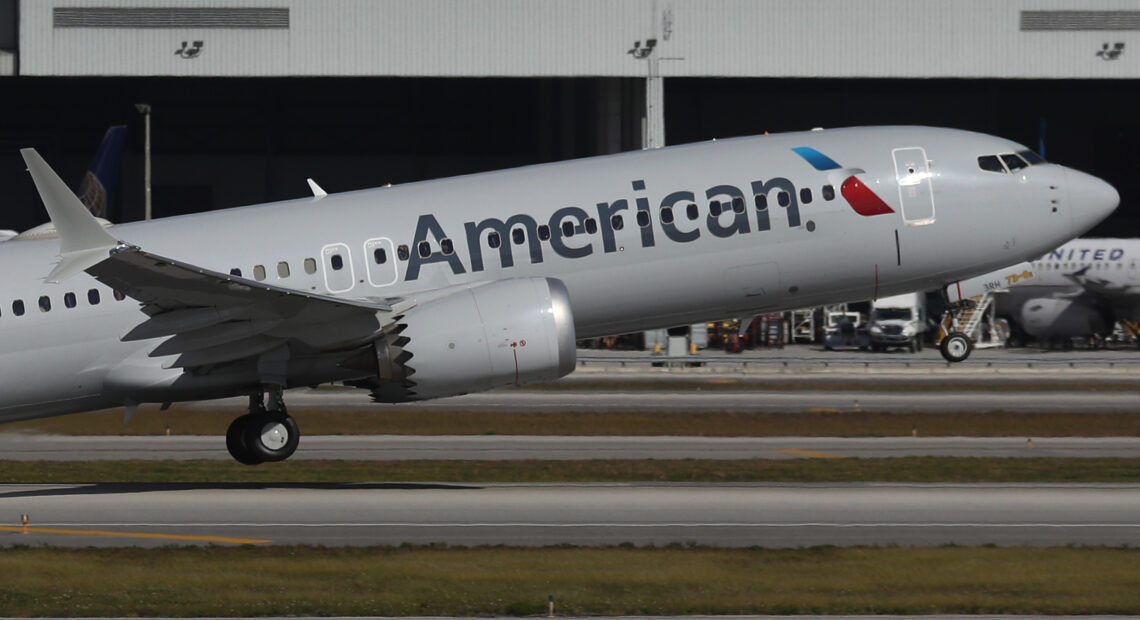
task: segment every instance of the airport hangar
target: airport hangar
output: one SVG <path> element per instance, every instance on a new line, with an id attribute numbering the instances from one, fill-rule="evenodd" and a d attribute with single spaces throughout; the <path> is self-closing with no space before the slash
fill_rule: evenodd
<path id="1" fill-rule="evenodd" d="M 0 179 L 5 195 L 1 228 L 25 229 L 47 220 L 16 149 L 35 145 L 69 182 L 77 183 L 107 125 L 126 123 L 130 132 L 119 195 L 110 213 L 119 222 L 144 217 L 144 119 L 135 104 L 150 104 L 155 217 L 305 196 L 309 176 L 333 192 L 632 149 L 757 133 L 864 124 L 923 124 L 957 127 L 1001 135 L 1045 151 L 1047 157 L 1106 178 L 1120 190 L 1123 206 L 1093 234 L 1128 237 L 1140 234 L 1134 178 L 1140 125 L 1140 11 L 1133 0 L 954 0 L 949 2 L 789 0 L 270 0 L 0 0 Z"/>

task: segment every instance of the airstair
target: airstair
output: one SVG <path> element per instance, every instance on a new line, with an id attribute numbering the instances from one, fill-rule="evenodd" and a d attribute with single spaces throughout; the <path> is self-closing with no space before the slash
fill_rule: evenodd
<path id="1" fill-rule="evenodd" d="M 1004 291 L 996 291 L 984 293 L 949 305 L 940 322 L 940 329 L 936 344 L 940 343 L 950 333 L 959 332 L 969 336 L 974 348 L 991 348 L 1004 347 L 1008 337 L 1008 327 L 1004 321 L 997 320 L 995 313 L 996 305 L 994 301 L 995 295 Z"/>

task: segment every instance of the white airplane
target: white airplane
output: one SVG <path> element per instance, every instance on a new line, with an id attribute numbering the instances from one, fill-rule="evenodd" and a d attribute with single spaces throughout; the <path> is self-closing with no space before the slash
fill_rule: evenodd
<path id="1" fill-rule="evenodd" d="M 1140 239 L 1075 239 L 1033 260 L 1034 278 L 1026 284 L 1014 284 L 1007 293 L 997 298 L 999 314 L 1010 317 L 1020 329 L 1044 343 L 1078 337 L 1105 336 L 1111 333 L 1116 322 L 1123 321 L 1134 326 L 1140 321 Z"/>
<path id="2" fill-rule="evenodd" d="M 226 443 L 235 459 L 248 464 L 287 459 L 298 446 L 299 430 L 283 405 L 283 389 L 336 381 L 367 389 L 379 403 L 426 399 L 558 378 L 575 369 L 575 339 L 929 289 L 1035 256 L 1089 229 L 1118 206 L 1117 191 L 1098 178 L 1039 159 L 1012 141 L 966 131 L 921 127 L 867 127 L 801 132 L 706 142 L 113 226 L 101 227 L 33 149 L 21 151 L 60 239 L 0 244 L 0 262 L 6 275 L 0 293 L 0 420 L 14 420 L 125 406 L 128 418 L 138 404 L 250 395 L 249 411 L 231 424 Z"/>

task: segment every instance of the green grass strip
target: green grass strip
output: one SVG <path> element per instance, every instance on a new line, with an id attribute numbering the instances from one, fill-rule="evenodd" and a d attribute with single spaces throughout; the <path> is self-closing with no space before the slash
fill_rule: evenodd
<path id="1" fill-rule="evenodd" d="M 430 616 L 545 615 L 548 594 L 554 596 L 558 615 L 795 614 L 1140 614 L 1140 550 L 1103 548 L 817 548 L 797 550 L 678 548 L 455 548 L 173 547 L 157 549 L 79 549 L 13 548 L 0 552 L 0 616 L 357 616 Z"/>
<path id="2" fill-rule="evenodd" d="M 768 482 L 802 483 L 825 482 L 990 483 L 1013 482 L 1072 483 L 1140 483 L 1140 458 L 992 458 L 902 457 L 873 459 L 700 460 L 470 461 L 290 461 L 247 467 L 228 460 L 48 462 L 0 461 L 0 483 L 153 483 L 278 484 L 390 482 L 431 482 L 478 483 L 501 482 L 547 483 L 582 482 Z"/>

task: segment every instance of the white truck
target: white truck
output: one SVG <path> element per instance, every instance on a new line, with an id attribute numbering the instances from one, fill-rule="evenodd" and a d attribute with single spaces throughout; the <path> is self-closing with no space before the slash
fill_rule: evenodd
<path id="1" fill-rule="evenodd" d="M 916 292 L 873 300 L 869 330 L 871 350 L 879 352 L 892 348 L 904 348 L 913 353 L 921 350 L 926 329 L 925 293 Z"/>

